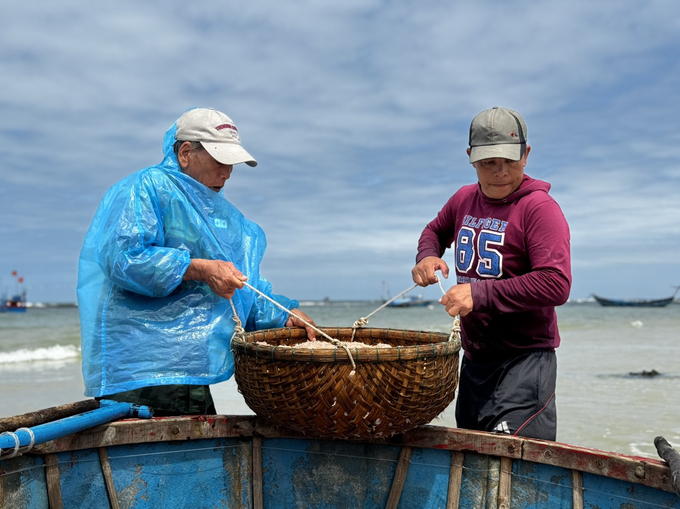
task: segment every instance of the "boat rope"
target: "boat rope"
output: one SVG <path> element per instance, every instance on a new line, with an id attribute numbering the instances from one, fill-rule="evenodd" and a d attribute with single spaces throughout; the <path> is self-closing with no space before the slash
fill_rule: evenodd
<path id="1" fill-rule="evenodd" d="M 4 459 L 7 458 L 12 458 L 16 456 L 20 447 L 19 439 L 15 432 L 6 431 L 2 433 L 1 432 L 0 437 L 6 435 L 12 437 L 15 443 L 12 454 L 6 454 L 11 449 L 6 449 L 3 451 L 0 447 L 0 458 Z"/>
<path id="2" fill-rule="evenodd" d="M 352 336 L 350 341 L 354 341 L 356 332 L 356 330 L 364 325 L 368 324 L 368 319 L 373 315 L 404 295 L 415 289 L 419 285 L 416 284 L 398 294 L 391 299 L 385 302 L 379 307 L 365 317 L 362 317 L 354 322 Z M 450 330 L 449 341 L 460 340 L 460 319 L 458 315 L 455 318 Z M 437 282 L 443 295 L 446 294 L 439 277 L 435 276 L 437 278 Z"/>
<path id="3" fill-rule="evenodd" d="M 364 325 L 368 324 L 368 319 L 370 317 L 396 300 L 414 289 L 419 285 L 415 284 L 414 285 L 398 294 L 391 299 L 385 302 L 379 307 L 365 317 L 360 318 L 354 322 L 353 329 L 352 337 L 350 341 L 354 341 L 355 337 L 356 330 Z"/>
<path id="4" fill-rule="evenodd" d="M 17 428 L 16 432 L 20 431 L 24 431 L 28 433 L 30 437 L 30 443 L 26 446 L 19 452 L 22 454 L 27 451 L 33 448 L 33 447 L 35 443 L 35 437 L 34 432 L 29 428 L 27 427 Z"/>
<path id="5" fill-rule="evenodd" d="M 337 339 L 330 336 L 297 314 L 286 308 L 264 293 L 257 289 L 247 283 L 243 282 L 244 286 L 254 291 L 290 315 L 295 317 L 307 326 L 311 328 L 337 347 L 339 347 L 345 350 L 352 366 L 352 370 L 348 376 L 353 377 L 356 372 L 356 364 L 348 347 Z M 232 318 L 236 324 L 234 331 L 234 335 L 237 335 L 243 339 L 245 331 L 239 318 L 232 299 L 229 299 L 233 314 Z"/>
<path id="6" fill-rule="evenodd" d="M 278 307 L 291 316 L 295 316 L 299 320 L 307 326 L 311 328 L 337 347 L 344 349 L 352 365 L 352 369 L 349 376 L 354 377 L 356 370 L 356 364 L 348 347 L 337 339 L 330 336 L 318 328 L 290 310 L 286 308 L 264 293 L 243 281 L 244 286 L 254 291 Z M 350 342 L 354 341 L 357 329 L 367 324 L 370 317 L 396 300 L 416 288 L 419 285 L 415 284 L 414 285 L 398 294 L 367 315 L 354 322 L 352 334 Z M 234 335 L 243 338 L 245 333 L 245 330 L 239 317 L 232 299 L 229 299 L 232 310 L 232 318 L 235 322 Z M 459 316 L 456 316 L 451 327 L 448 341 L 460 340 L 460 321 Z M 443 295 L 446 294 L 439 277 L 437 277 L 437 282 Z"/>
<path id="7" fill-rule="evenodd" d="M 11 455 L 6 453 L 11 449 L 2 450 L 0 447 L 0 459 L 6 459 L 13 458 L 26 452 L 33 448 L 35 441 L 35 436 L 32 430 L 26 427 L 22 427 L 13 432 L 7 431 L 0 433 L 0 436 L 5 435 L 11 436 L 15 443 Z M 19 431 L 23 431 L 27 432 L 30 438 L 30 443 L 24 447 L 20 447 L 20 440 L 17 434 Z"/>
<path id="8" fill-rule="evenodd" d="M 449 341 L 460 340 L 461 338 L 460 331 L 461 333 L 460 322 L 460 314 L 453 318 L 455 319 L 450 330 Z M 443 295 L 447 294 L 442 285 L 441 280 L 438 276 L 437 278 L 437 282 Z"/>

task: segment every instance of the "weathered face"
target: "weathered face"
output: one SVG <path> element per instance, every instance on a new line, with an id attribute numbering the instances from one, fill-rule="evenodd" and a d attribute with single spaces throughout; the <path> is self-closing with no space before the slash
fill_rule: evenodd
<path id="1" fill-rule="evenodd" d="M 478 180 L 484 195 L 493 199 L 502 199 L 508 196 L 518 189 L 524 176 L 524 170 L 530 149 L 527 145 L 525 154 L 521 159 L 517 161 L 501 158 L 491 158 L 478 161 L 473 164 L 477 172 Z"/>
<path id="2" fill-rule="evenodd" d="M 233 165 L 222 164 L 217 161 L 204 149 L 197 150 L 193 148 L 190 142 L 185 142 L 180 148 L 178 152 L 178 161 L 183 172 L 214 191 L 219 192 L 230 177 L 233 169 Z"/>

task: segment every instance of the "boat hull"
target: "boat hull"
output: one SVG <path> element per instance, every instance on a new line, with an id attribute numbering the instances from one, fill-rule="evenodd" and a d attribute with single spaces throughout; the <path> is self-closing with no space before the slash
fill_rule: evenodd
<path id="1" fill-rule="evenodd" d="M 386 307 L 424 307 L 432 305 L 433 301 L 429 300 L 415 299 L 398 299 L 389 303 Z"/>
<path id="2" fill-rule="evenodd" d="M 18 313 L 25 313 L 27 308 L 23 307 L 17 307 L 9 306 L 2 309 L 0 309 L 0 311 Z"/>
<path id="3" fill-rule="evenodd" d="M 617 300 L 604 298 L 593 295 L 594 299 L 603 306 L 612 307 L 665 307 L 673 302 L 674 298 L 672 297 L 664 299 L 650 300 Z"/>
<path id="4" fill-rule="evenodd" d="M 458 507 L 563 507 L 657 507 L 680 508 L 680 498 L 671 492 L 670 471 L 664 462 L 626 456 L 551 442 L 431 426 L 427 426 L 379 442 L 316 440 L 273 426 L 254 416 L 208 416 L 119 421 L 41 444 L 23 456 L 0 461 L 0 507 L 14 508 L 59 507 L 88 507 L 111 507 L 155 508 L 159 507 L 368 508 L 398 507 L 403 508 L 444 507 L 456 500 Z"/>

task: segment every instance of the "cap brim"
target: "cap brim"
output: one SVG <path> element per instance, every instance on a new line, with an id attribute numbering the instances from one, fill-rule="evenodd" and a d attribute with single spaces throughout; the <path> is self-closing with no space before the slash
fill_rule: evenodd
<path id="1" fill-rule="evenodd" d="M 211 156 L 221 164 L 234 165 L 244 163 L 252 167 L 257 166 L 257 162 L 241 145 L 234 143 L 201 142 L 202 145 Z"/>
<path id="2" fill-rule="evenodd" d="M 495 158 L 502 158 L 517 161 L 521 159 L 521 154 L 522 144 L 518 143 L 512 144 L 502 144 L 471 147 L 470 158 L 470 163 L 474 163 L 484 159 Z"/>

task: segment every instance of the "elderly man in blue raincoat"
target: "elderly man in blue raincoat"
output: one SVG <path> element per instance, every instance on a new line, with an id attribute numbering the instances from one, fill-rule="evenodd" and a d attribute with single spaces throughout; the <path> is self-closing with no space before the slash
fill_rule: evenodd
<path id="1" fill-rule="evenodd" d="M 229 379 L 235 370 L 230 345 L 235 323 L 229 298 L 246 330 L 306 325 L 310 339 L 314 339 L 313 321 L 298 308 L 298 302 L 272 293 L 271 285 L 258 270 L 267 244 L 262 228 L 245 218 L 220 192 L 236 164 L 258 165 L 256 161 L 241 145 L 237 128 L 228 116 L 214 109 L 196 108 L 183 114 L 165 134 L 163 162 L 137 172 L 113 186 L 105 195 L 89 229 L 80 256 L 78 294 L 81 328 L 85 395 L 151 406 L 157 415 L 208 414 L 216 413 L 208 385 Z M 277 305 L 243 285 L 245 281 L 282 306 Z"/>

